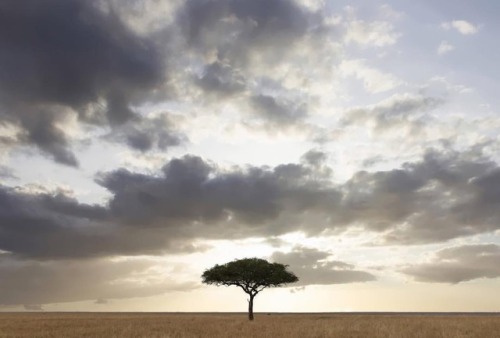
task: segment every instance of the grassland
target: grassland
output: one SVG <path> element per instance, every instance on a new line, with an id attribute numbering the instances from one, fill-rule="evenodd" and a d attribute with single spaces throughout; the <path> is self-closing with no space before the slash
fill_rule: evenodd
<path id="1" fill-rule="evenodd" d="M 439 337 L 472 337 L 491 338 L 500 336 L 500 316 L 490 315 L 413 315 L 323 314 L 257 314 L 255 322 L 249 322 L 243 314 L 213 314 L 107 313 L 0 313 L 0 337 L 159 337 L 238 337 L 341 337 L 345 338 L 356 337 L 410 338 Z"/>

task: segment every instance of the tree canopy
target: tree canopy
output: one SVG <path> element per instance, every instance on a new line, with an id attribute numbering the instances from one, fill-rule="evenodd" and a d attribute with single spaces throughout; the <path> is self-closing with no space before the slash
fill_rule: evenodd
<path id="1" fill-rule="evenodd" d="M 255 258 L 246 258 L 237 260 L 221 265 L 217 265 L 205 271 L 202 276 L 202 282 L 211 285 L 237 286 L 243 289 L 249 296 L 249 319 L 253 321 L 253 299 L 259 292 L 268 287 L 279 287 L 289 283 L 293 283 L 298 281 L 298 277 L 294 273 L 287 270 L 287 265 L 276 263 L 271 263 L 263 259 Z"/>

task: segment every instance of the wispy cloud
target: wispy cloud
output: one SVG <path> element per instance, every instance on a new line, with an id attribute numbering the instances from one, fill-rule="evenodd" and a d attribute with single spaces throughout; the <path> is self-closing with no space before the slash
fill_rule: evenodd
<path id="1" fill-rule="evenodd" d="M 442 41 L 438 47 L 437 50 L 437 54 L 439 55 L 443 55 L 448 53 L 455 49 L 455 48 L 453 45 L 446 41 Z"/>
<path id="2" fill-rule="evenodd" d="M 391 74 L 385 73 L 378 69 L 367 65 L 367 60 L 358 59 L 353 60 L 344 60 L 339 66 L 340 73 L 345 76 L 352 76 L 362 81 L 364 88 L 371 93 L 378 93 L 387 91 L 393 89 L 402 83 L 398 78 Z"/>
<path id="3" fill-rule="evenodd" d="M 452 20 L 454 21 L 444 22 L 441 25 L 441 27 L 447 30 L 455 29 L 455 30 L 464 35 L 472 35 L 478 33 L 480 29 L 480 27 L 469 22 L 464 20 Z"/>
<path id="4" fill-rule="evenodd" d="M 401 270 L 401 272 L 410 276 L 416 280 L 422 282 L 445 283 L 457 283 L 484 278 L 493 278 L 500 277 L 500 269 L 498 262 L 500 259 L 500 246 L 493 244 L 472 244 L 446 248 L 435 253 L 429 262 L 412 264 Z"/>
<path id="5" fill-rule="evenodd" d="M 294 285 L 299 285 L 303 286 L 310 285 L 322 285 L 339 284 L 363 282 L 367 282 L 376 280 L 375 276 L 369 272 L 357 269 L 354 265 L 344 262 L 330 259 L 331 253 L 318 250 L 314 248 L 310 248 L 298 246 L 294 248 L 291 252 L 284 252 L 276 251 L 271 256 L 271 260 L 284 263 L 290 266 L 293 271 L 299 276 L 299 283 Z"/>
<path id="6" fill-rule="evenodd" d="M 346 43 L 356 43 L 361 45 L 370 46 L 381 47 L 395 44 L 402 34 L 398 33 L 390 22 L 386 21 L 380 21 L 368 22 L 361 20 L 352 20 L 347 25 L 347 31 L 345 39 Z"/>

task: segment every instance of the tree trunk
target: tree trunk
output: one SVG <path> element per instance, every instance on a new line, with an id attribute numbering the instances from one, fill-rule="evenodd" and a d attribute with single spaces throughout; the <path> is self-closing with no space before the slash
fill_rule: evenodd
<path id="1" fill-rule="evenodd" d="M 253 309 L 253 305 L 254 295 L 250 295 L 248 302 L 249 304 L 248 313 L 248 317 L 250 321 L 252 321 L 254 320 Z"/>

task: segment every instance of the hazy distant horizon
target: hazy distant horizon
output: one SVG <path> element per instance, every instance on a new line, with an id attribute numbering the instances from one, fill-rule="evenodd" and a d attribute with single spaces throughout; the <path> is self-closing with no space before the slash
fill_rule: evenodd
<path id="1" fill-rule="evenodd" d="M 333 312 L 264 312 L 255 311 L 254 314 L 263 316 L 272 315 L 377 315 L 384 316 L 413 315 L 417 316 L 421 315 L 452 316 L 468 316 L 472 315 L 483 316 L 500 316 L 500 312 L 441 312 L 439 311 L 423 312 L 408 311 L 404 312 L 378 311 L 369 311 Z M 161 314 L 172 315 L 230 315 L 247 316 L 249 312 L 243 311 L 235 311 L 231 312 L 217 311 L 194 312 L 154 311 L 47 311 L 43 310 L 39 311 L 2 311 L 0 313 L 7 314 L 69 314 L 114 314 L 121 314 L 125 315 L 142 314 L 148 314 L 157 315 Z"/>

